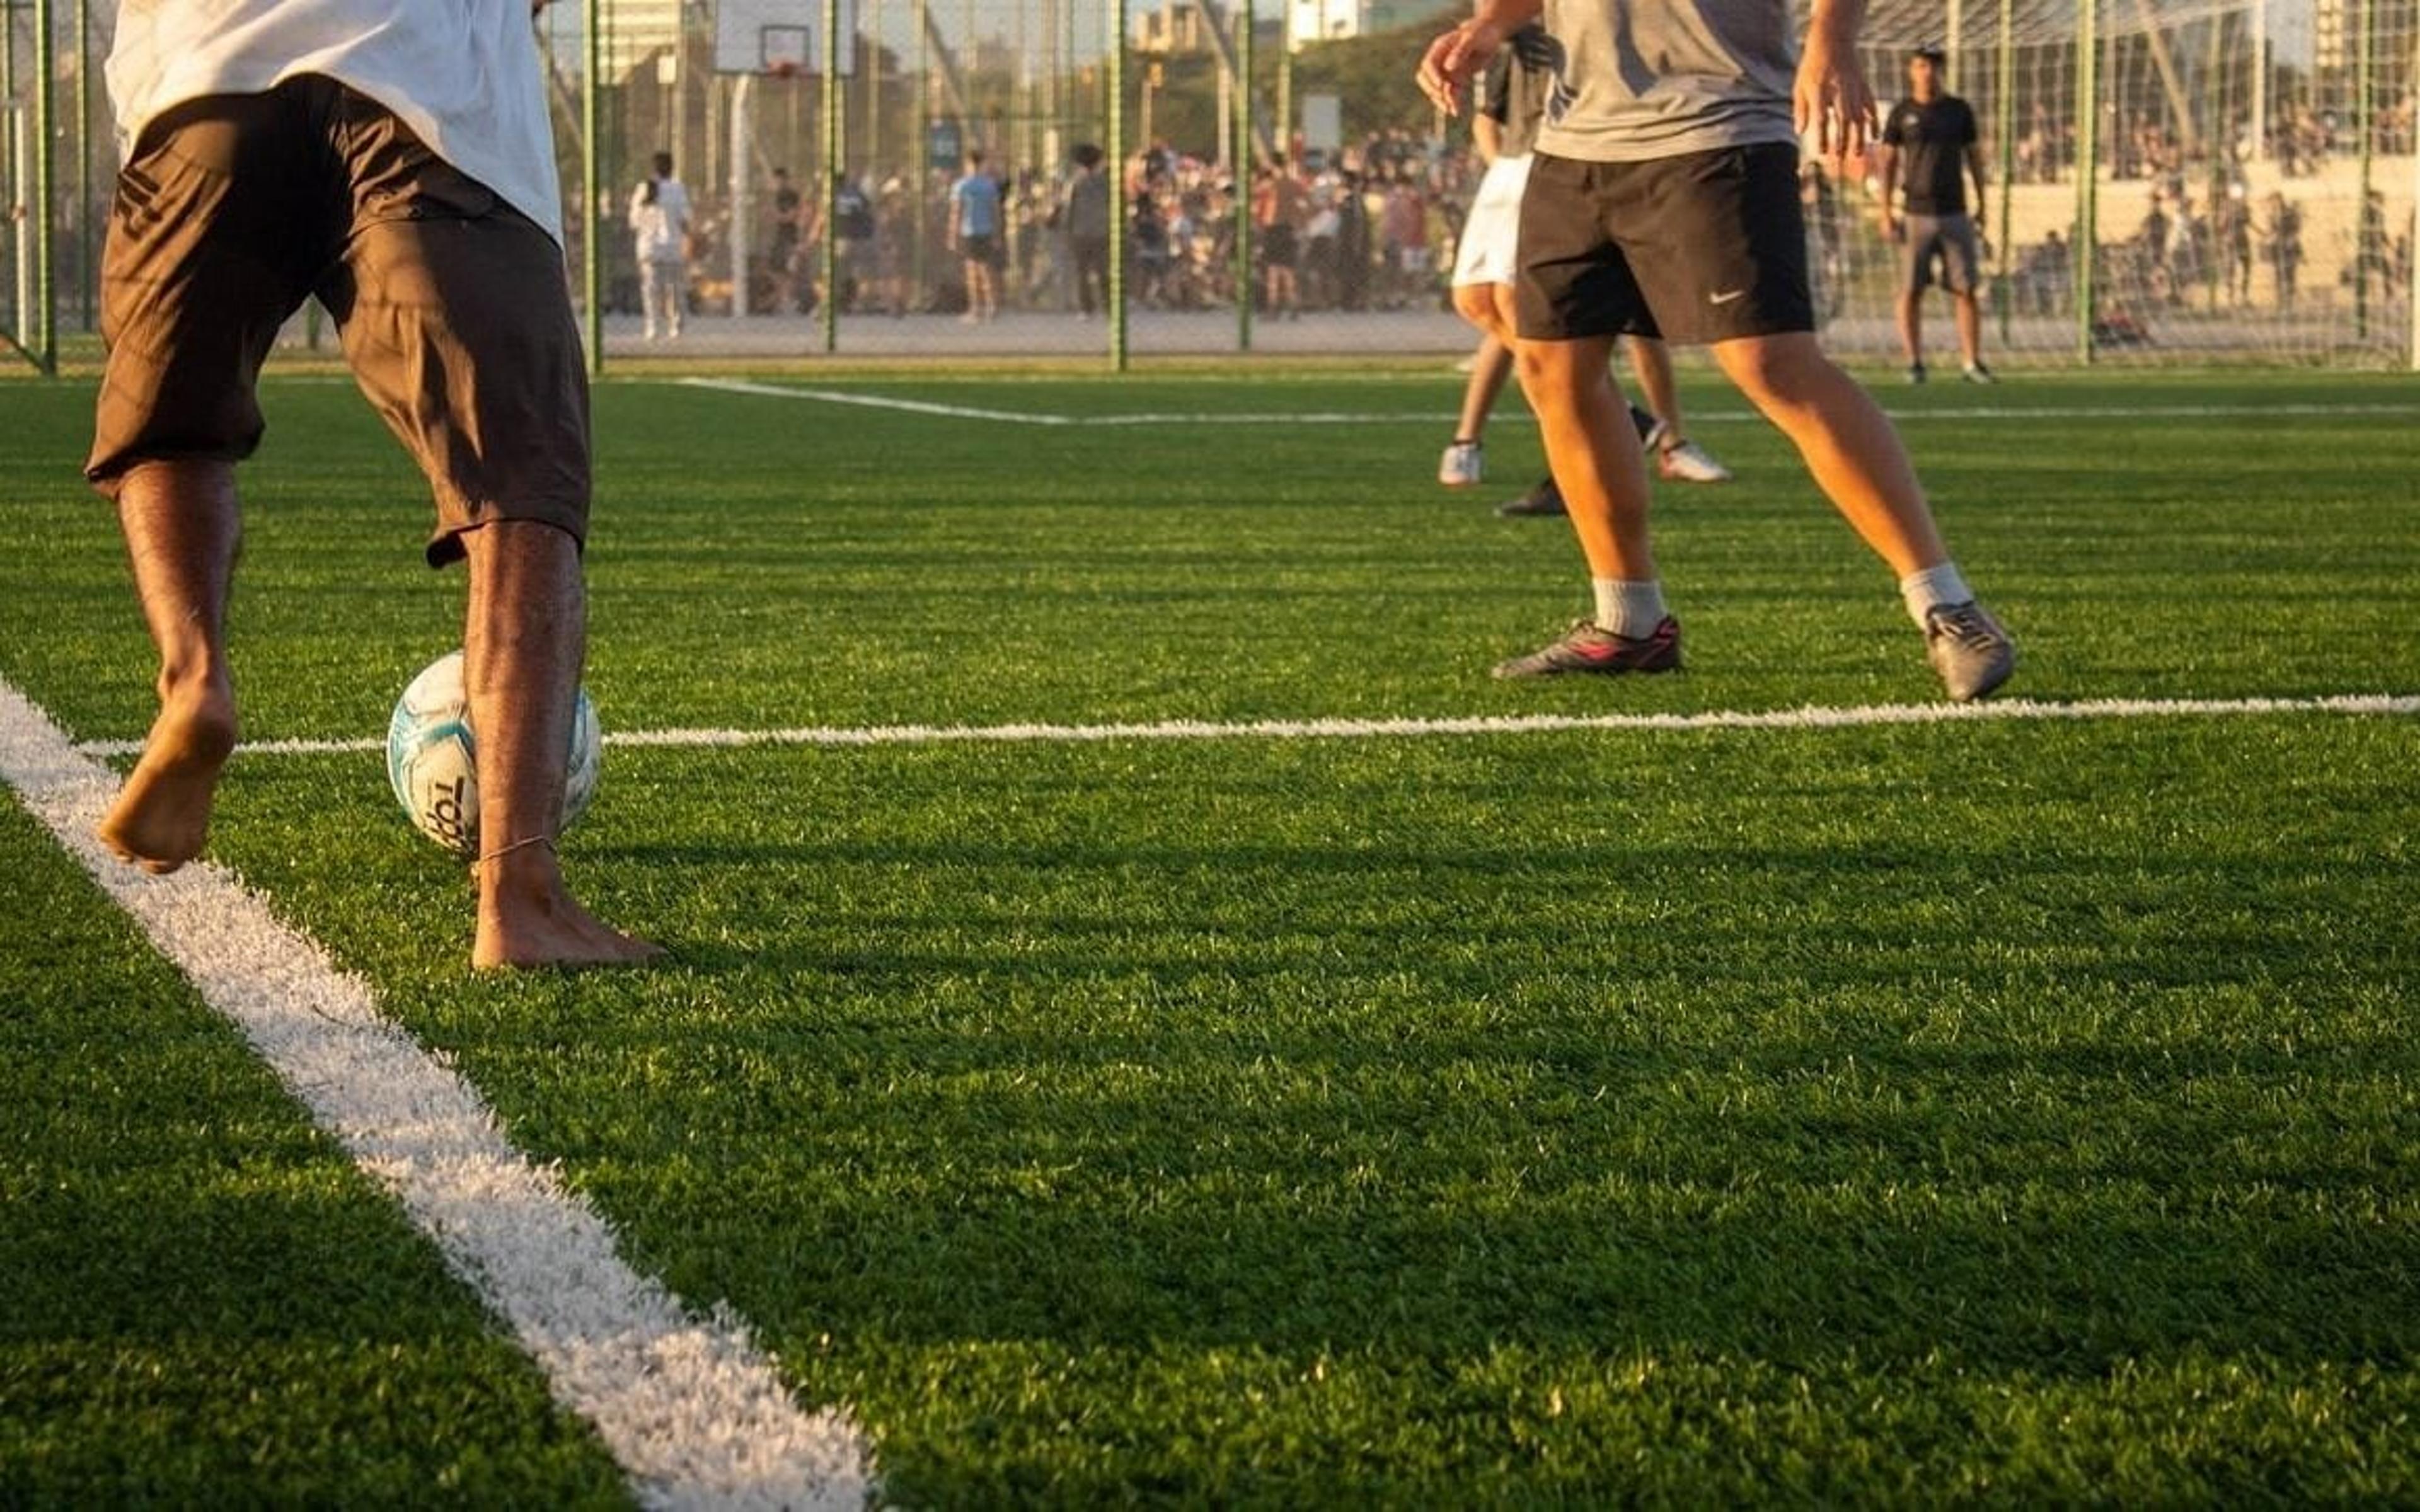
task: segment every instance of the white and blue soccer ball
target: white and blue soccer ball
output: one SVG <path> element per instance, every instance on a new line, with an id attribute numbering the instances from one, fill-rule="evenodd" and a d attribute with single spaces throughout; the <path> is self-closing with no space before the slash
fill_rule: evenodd
<path id="1" fill-rule="evenodd" d="M 407 686 L 393 713 L 387 738 L 387 771 L 394 793 L 414 826 L 437 843 L 469 859 L 480 855 L 479 812 L 474 741 L 464 681 L 464 656 L 456 650 L 427 666 Z M 562 824 L 567 828 L 593 800 L 600 773 L 602 741 L 599 722 L 585 688 L 578 691 L 567 764 Z"/>

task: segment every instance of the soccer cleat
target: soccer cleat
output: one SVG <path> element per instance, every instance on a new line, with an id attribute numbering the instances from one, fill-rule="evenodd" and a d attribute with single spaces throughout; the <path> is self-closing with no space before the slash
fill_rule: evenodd
<path id="1" fill-rule="evenodd" d="M 1730 481 L 1734 475 L 1696 443 L 1684 440 L 1663 448 L 1658 452 L 1658 471 L 1664 479 L 1705 484 L 1717 484 Z"/>
<path id="2" fill-rule="evenodd" d="M 1927 382 L 1928 375 L 1925 365 L 1921 362 L 1909 364 L 1906 370 L 1907 381 L 1914 385 L 1921 385 Z"/>
<path id="3" fill-rule="evenodd" d="M 1937 605 L 1927 612 L 1925 625 L 1928 658 L 1953 702 L 1969 702 L 1986 698 L 2007 681 L 2016 666 L 2016 653 L 2012 640 L 1996 620 L 1977 602 L 1971 601 L 1956 605 Z"/>
<path id="4" fill-rule="evenodd" d="M 1497 514 L 1508 517 L 1564 517 L 1567 511 L 1558 486 L 1550 477 L 1543 480 L 1527 493 L 1497 506 Z"/>
<path id="5" fill-rule="evenodd" d="M 1496 666 L 1492 674 L 1498 679 L 1528 678 L 1575 672 L 1605 673 L 1673 671 L 1682 666 L 1678 620 L 1667 615 L 1647 638 L 1627 638 L 1613 634 L 1588 621 L 1577 621 L 1564 637 L 1534 653 L 1507 660 Z"/>
<path id="6" fill-rule="evenodd" d="M 1481 442 L 1457 440 L 1445 448 L 1440 459 L 1437 476 L 1439 484 L 1449 486 L 1465 486 L 1476 485 L 1483 480 L 1483 458 Z"/>
<path id="7" fill-rule="evenodd" d="M 1649 411 L 1634 403 L 1628 403 L 1627 409 L 1637 434 L 1643 444 L 1652 447 L 1658 445 L 1667 428 L 1664 423 Z"/>
<path id="8" fill-rule="evenodd" d="M 1979 362 L 1965 366 L 1962 375 L 1964 381 L 1972 384 L 1988 385 L 1996 384 L 1997 378 L 1986 365 Z"/>

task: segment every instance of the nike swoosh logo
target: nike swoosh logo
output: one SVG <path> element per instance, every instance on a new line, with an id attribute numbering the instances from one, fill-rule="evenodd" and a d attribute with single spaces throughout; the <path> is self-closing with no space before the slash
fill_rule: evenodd
<path id="1" fill-rule="evenodd" d="M 1745 296 L 1746 289 L 1735 289 L 1730 291 L 1709 294 L 1709 303 L 1716 305 L 1728 304 Z"/>

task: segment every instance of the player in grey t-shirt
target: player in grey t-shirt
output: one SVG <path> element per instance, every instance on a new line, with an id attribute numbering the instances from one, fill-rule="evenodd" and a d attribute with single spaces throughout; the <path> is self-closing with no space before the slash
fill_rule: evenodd
<path id="1" fill-rule="evenodd" d="M 1882 410 L 1817 345 L 1797 184 L 1798 135 L 1811 129 L 1829 155 L 1860 149 L 1875 128 L 1873 97 L 1854 54 L 1863 0 L 1816 0 L 1802 57 L 1792 54 L 1787 0 L 1480 0 L 1474 18 L 1434 40 L 1418 69 L 1420 87 L 1442 111 L 1460 114 L 1462 89 L 1520 26 L 1541 16 L 1561 56 L 1522 205 L 1516 292 L 1518 369 L 1593 581 L 1596 615 L 1541 651 L 1498 664 L 1497 676 L 1667 671 L 1681 666 L 1680 625 L 1667 610 L 1651 545 L 1645 458 L 1606 366 L 1614 337 L 1638 333 L 1708 344 L 1718 367 L 1796 446 L 1819 486 L 1893 572 L 1949 697 L 1962 701 L 1988 696 L 2014 670 L 2014 647 L 1952 563 L 1903 446 Z"/>
<path id="2" fill-rule="evenodd" d="M 1518 225 L 1533 141 L 1545 117 L 1559 52 L 1541 27 L 1533 24 L 1515 34 L 1484 71 L 1471 125 L 1474 147 L 1489 165 L 1458 234 L 1450 293 L 1456 311 L 1481 332 L 1453 439 L 1440 457 L 1438 480 L 1450 487 L 1483 481 L 1482 434 L 1512 363 Z M 1629 414 L 1666 479 L 1702 483 L 1729 482 L 1732 474 L 1687 437 L 1668 354 L 1660 341 L 1635 335 L 1624 342 L 1647 408 L 1631 404 Z M 1506 516 L 1561 516 L 1565 508 L 1550 476 L 1497 508 Z"/>

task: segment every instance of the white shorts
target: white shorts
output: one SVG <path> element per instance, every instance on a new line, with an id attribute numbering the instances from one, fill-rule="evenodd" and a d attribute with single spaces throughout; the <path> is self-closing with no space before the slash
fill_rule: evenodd
<path id="1" fill-rule="evenodd" d="M 1459 236 L 1451 285 L 1456 287 L 1478 285 L 1512 285 L 1515 281 L 1520 208 L 1532 160 L 1527 155 L 1500 158 L 1487 168 Z"/>

